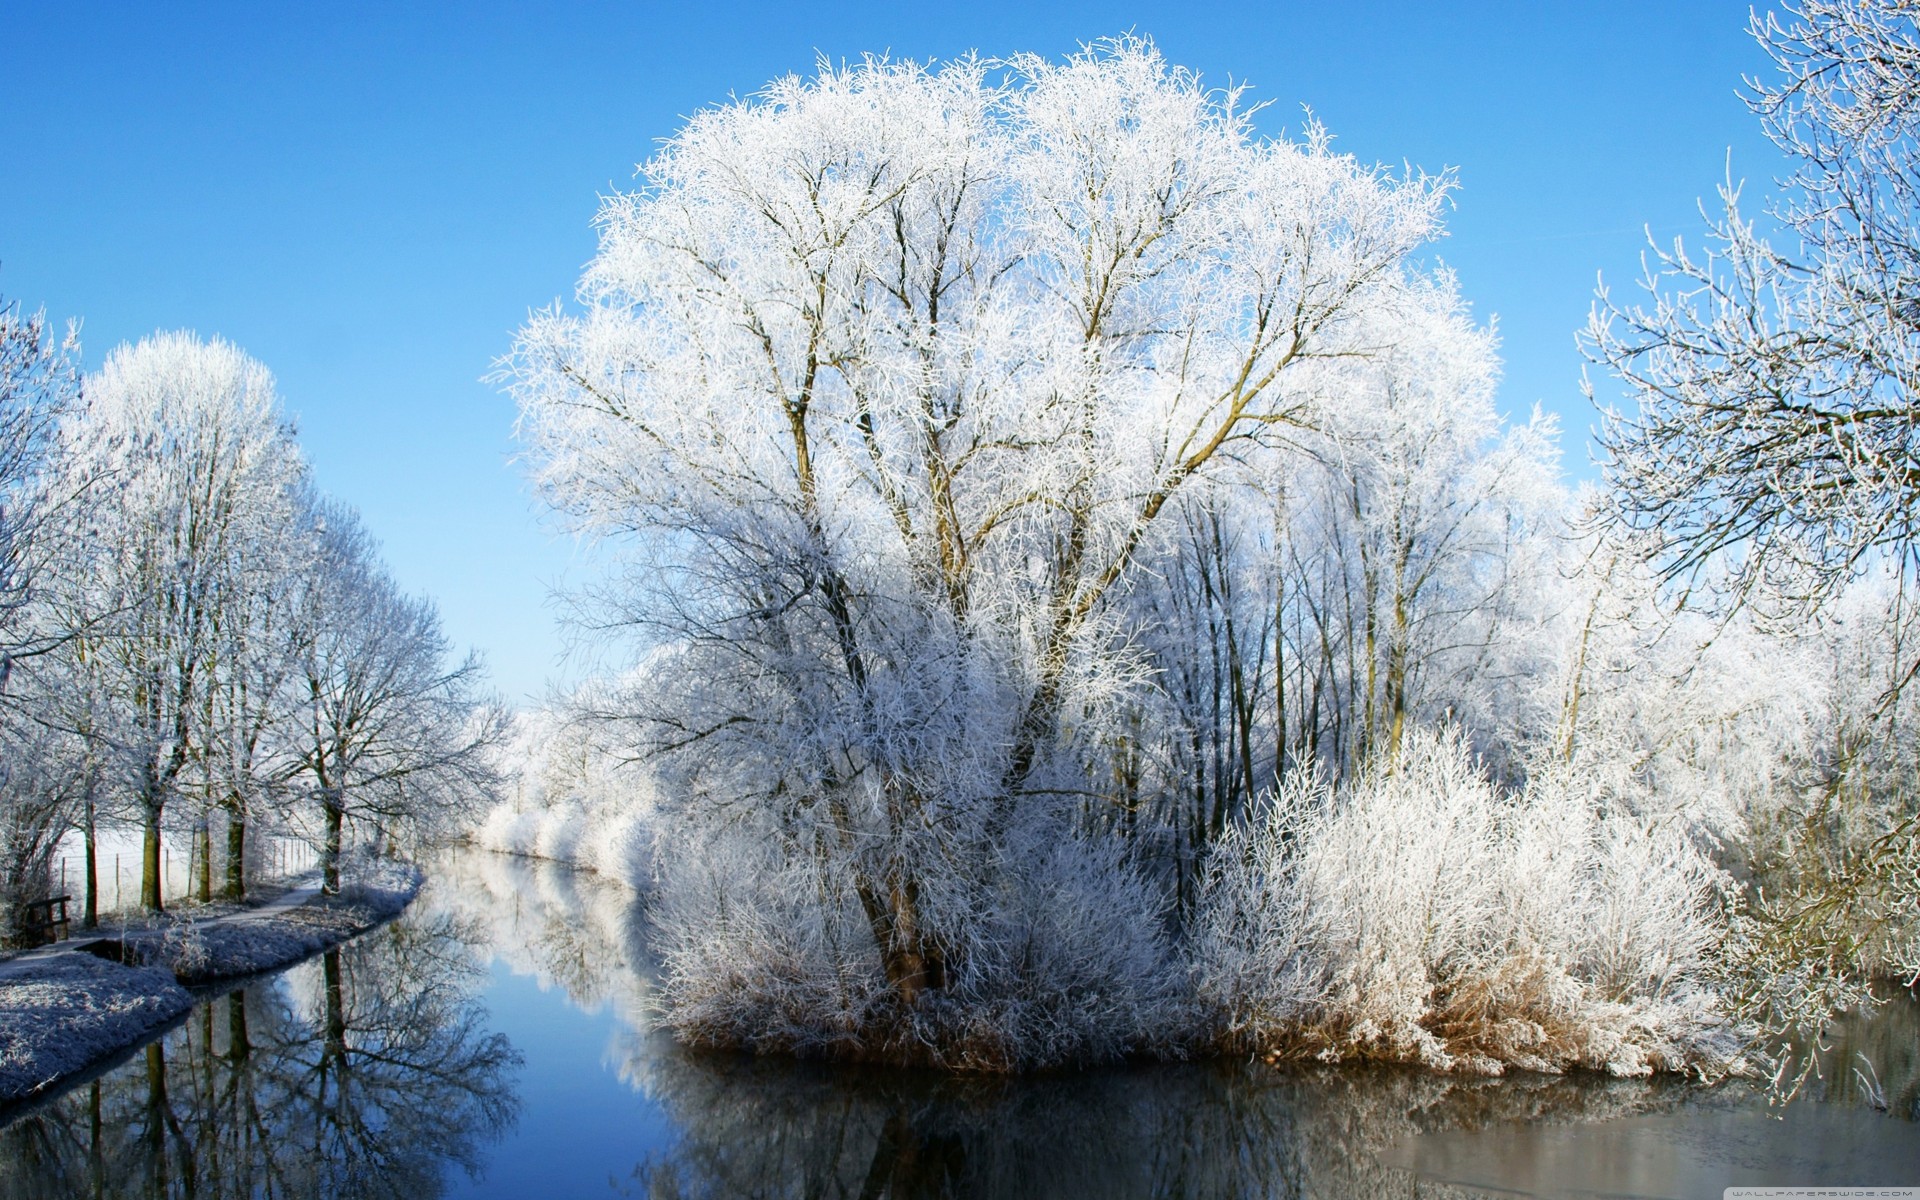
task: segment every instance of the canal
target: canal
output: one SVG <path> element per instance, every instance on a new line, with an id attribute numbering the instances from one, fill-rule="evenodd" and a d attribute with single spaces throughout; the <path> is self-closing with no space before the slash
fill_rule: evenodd
<path id="1" fill-rule="evenodd" d="M 643 904 L 627 889 L 556 865 L 462 849 L 434 864 L 424 895 L 402 918 L 324 956 L 205 1001 L 161 1037 L 39 1104 L 0 1119 L 0 1197 L 533 1197 L 1273 1197 L 1718 1197 L 1727 1185 L 1920 1185 L 1920 1005 L 1909 994 L 1840 1025 L 1807 1096 L 1781 1109 L 1750 1087 L 1582 1076 L 1461 1079 L 1412 1070 L 1272 1067 L 1255 1063 L 1142 1064 L 1009 1080 L 689 1052 L 649 1026 L 656 967 L 647 954 Z"/>

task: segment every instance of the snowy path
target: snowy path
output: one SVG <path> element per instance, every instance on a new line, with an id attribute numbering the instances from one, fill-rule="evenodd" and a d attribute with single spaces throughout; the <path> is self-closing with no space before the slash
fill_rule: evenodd
<path id="1" fill-rule="evenodd" d="M 94 930 L 70 935 L 68 939 L 26 951 L 0 962 L 0 985 L 15 979 L 36 975 L 49 961 L 68 954 L 88 953 L 84 947 L 102 940 L 119 940 L 124 934 L 137 935 L 148 931 L 140 927 L 128 927 L 122 930 L 104 921 Z M 271 919 L 301 907 L 321 894 L 316 871 L 295 878 L 295 886 L 276 899 L 258 907 L 229 912 L 196 923 L 203 932 L 228 926 Z"/>

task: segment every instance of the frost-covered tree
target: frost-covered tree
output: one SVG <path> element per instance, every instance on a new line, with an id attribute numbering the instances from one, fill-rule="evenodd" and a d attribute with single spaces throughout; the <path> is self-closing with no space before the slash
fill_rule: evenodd
<path id="1" fill-rule="evenodd" d="M 1498 368 L 1490 331 L 1475 327 L 1446 279 L 1388 324 L 1390 348 L 1341 374 L 1342 404 L 1328 412 L 1304 447 L 1312 463 L 1295 470 L 1286 498 L 1286 566 L 1297 600 L 1286 629 L 1296 673 L 1294 754 L 1350 775 L 1377 758 L 1393 759 L 1412 725 L 1450 719 L 1470 729 L 1483 750 L 1514 754 L 1538 720 L 1524 711 L 1518 681 L 1538 672 L 1551 653 L 1540 634 L 1561 599 L 1553 585 L 1556 538 L 1567 508 L 1558 480 L 1556 432 L 1550 418 L 1504 428 L 1493 400 Z"/>
<path id="2" fill-rule="evenodd" d="M 47 862 L 62 832 L 73 795 L 65 772 L 48 769 L 66 758 L 60 739 L 35 719 L 35 705 L 15 679 L 16 663 L 35 661 L 59 645 L 58 636 L 41 619 L 36 603 L 58 570 L 59 540 L 52 528 L 61 516 L 62 476 L 57 463 L 57 427 L 78 400 L 80 385 L 76 339 L 70 329 L 63 339 L 52 334 L 42 313 L 23 314 L 18 303 L 0 298 L 0 912 L 10 915 L 12 903 L 44 888 Z"/>
<path id="3" fill-rule="evenodd" d="M 635 887 L 648 886 L 655 872 L 654 851 L 658 833 L 654 785 L 646 766 L 605 743 L 609 727 L 578 715 L 591 707 L 592 696 L 576 694 L 567 702 L 566 710 L 540 709 L 516 713 L 496 751 L 497 773 L 509 784 L 472 833 L 474 842 L 487 849 L 503 853 L 574 863 Z"/>
<path id="4" fill-rule="evenodd" d="M 45 570 L 45 558 L 53 549 L 48 524 L 57 517 L 65 491 L 57 486 L 56 454 L 58 424 L 77 404 L 81 386 L 76 333 L 71 329 L 58 339 L 48 327 L 43 313 L 22 314 L 18 302 L 0 297 L 0 640 L 0 691 L 4 687 L 15 660 L 47 644 L 45 633 L 24 627 L 36 577 Z"/>
<path id="5" fill-rule="evenodd" d="M 1902 0 L 1807 0 L 1781 15 L 1755 16 L 1751 30 L 1779 68 L 1771 80 L 1753 81 L 1749 103 L 1794 168 L 1762 221 L 1742 214 L 1734 185 L 1723 188 L 1724 215 L 1709 228 L 1706 253 L 1656 249 L 1647 307 L 1618 305 L 1603 291 L 1587 333 L 1591 356 L 1624 382 L 1638 409 L 1610 415 L 1603 434 L 1618 523 L 1644 534 L 1666 575 L 1716 584 L 1717 598 L 1756 605 L 1768 617 L 1829 621 L 1851 591 L 1885 580 L 1889 593 L 1870 623 L 1884 634 L 1881 652 L 1862 664 L 1878 695 L 1830 731 L 1834 753 L 1809 755 L 1793 851 L 1776 857 L 1821 865 L 1771 880 L 1772 901 L 1756 903 L 1743 940 L 1751 992 L 1786 1020 L 1824 1020 L 1825 1006 L 1851 992 L 1838 984 L 1860 966 L 1859 944 L 1880 943 L 1920 906 L 1920 817 L 1907 788 L 1864 785 L 1903 752 L 1901 712 L 1920 666 L 1912 612 L 1920 582 L 1920 98 L 1920 13 Z M 1839 830 L 1849 824 L 1868 831 L 1849 845 Z M 1920 950 L 1908 950 L 1908 968 L 1920 972 Z"/>
<path id="6" fill-rule="evenodd" d="M 298 694 L 287 736 L 294 769 L 309 786 L 320 815 L 323 887 L 339 891 L 341 858 L 351 822 L 364 822 L 375 846 L 411 831 L 430 835 L 464 814 L 477 813 L 492 797 L 493 778 L 488 750 L 503 733 L 504 715 L 479 693 L 483 667 L 474 654 L 450 663 L 450 649 L 432 603 L 403 594 L 379 561 L 375 545 L 351 508 L 325 502 L 311 511 L 311 546 L 294 604 L 295 656 L 290 684 Z"/>
<path id="7" fill-rule="evenodd" d="M 131 766 L 143 836 L 141 904 L 159 909 L 161 825 L 170 804 L 186 792 L 210 733 L 212 677 L 223 627 L 236 600 L 236 566 L 284 534 L 283 499 L 303 473 L 300 457 L 265 368 L 228 343 L 169 332 L 116 350 L 89 381 L 86 411 L 67 431 L 68 455 L 116 481 L 103 503 L 89 505 L 91 555 L 80 569 L 90 614 L 106 614 L 96 649 Z"/>
<path id="8" fill-rule="evenodd" d="M 194 883 L 202 901 L 212 896 L 213 818 L 217 812 L 225 824 L 221 894 L 235 900 L 246 894 L 251 831 L 259 818 L 275 819 L 285 829 L 292 781 L 299 768 L 300 674 L 305 628 L 300 618 L 306 574 L 317 553 L 310 526 L 320 501 L 304 473 L 285 489 L 259 500 L 271 510 L 260 514 L 273 532 L 225 562 L 221 605 L 215 617 L 203 714 L 204 728 L 195 769 L 204 817 L 196 831 L 198 875 Z"/>
<path id="9" fill-rule="evenodd" d="M 1406 292 L 1395 311 L 1375 314 L 1381 348 L 1323 372 L 1327 403 L 1281 447 L 1262 447 L 1187 493 L 1174 520 L 1143 548 L 1125 603 L 1126 619 L 1153 672 L 1103 746 L 1090 748 L 1117 803 L 1093 803 L 1171 881 L 1186 912 L 1207 846 L 1295 768 L 1346 776 L 1394 755 L 1412 727 L 1452 720 L 1514 780 L 1543 720 L 1534 678 L 1553 669 L 1566 593 L 1556 570 L 1567 499 L 1558 485 L 1554 428 L 1544 418 L 1506 429 L 1492 401 L 1497 368 L 1490 331 L 1475 326 L 1446 276 Z"/>
<path id="10" fill-rule="evenodd" d="M 1876 562 L 1892 561 L 1910 582 L 1920 566 L 1920 398 L 1920 18 L 1901 0 L 1808 0 L 1786 16 L 1755 17 L 1752 31 L 1780 68 L 1777 80 L 1754 82 L 1750 101 L 1769 137 L 1796 166 L 1768 211 L 1774 234 L 1739 212 L 1737 188 L 1723 189 L 1725 215 L 1708 230 L 1706 253 L 1659 249 L 1646 281 L 1651 307 L 1620 305 L 1603 291 L 1587 333 L 1591 356 L 1623 380 L 1638 409 L 1610 415 L 1603 434 L 1621 519 L 1653 534 L 1670 573 L 1730 570 L 1742 595 L 1760 586 L 1787 600 L 1818 601 Z"/>
<path id="11" fill-rule="evenodd" d="M 641 190 L 607 200 L 576 312 L 549 311 L 528 324 L 506 366 L 543 491 L 583 532 L 627 538 L 636 558 L 612 607 L 650 643 L 646 688 L 629 698 L 633 735 L 695 798 L 687 820 L 713 831 L 750 830 L 753 876 L 785 889 L 765 900 L 780 935 L 805 935 L 854 982 L 857 1038 L 892 1016 L 918 1020 L 926 992 L 970 1000 L 1043 970 L 1003 962 L 1008 947 L 1108 933 L 1035 923 L 1036 872 L 1113 880 L 1114 902 L 1139 903 L 1125 871 L 1072 832 L 1081 798 L 1106 786 L 1087 774 L 1088 747 L 1109 744 L 1119 699 L 1144 683 L 1121 596 L 1180 498 L 1236 462 L 1315 422 L 1339 364 L 1381 351 L 1390 335 L 1382 318 L 1421 287 L 1407 256 L 1436 233 L 1445 180 L 1394 177 L 1334 153 L 1316 126 L 1299 143 L 1256 136 L 1237 90 L 1209 91 L 1142 41 L 1121 38 L 1061 61 L 964 59 L 939 68 L 877 60 L 774 83 L 756 97 L 699 113 L 644 168 Z M 731 898 L 682 928 L 719 944 Z M 741 1024 L 707 1033 L 751 1037 L 768 1012 L 734 1011 Z M 1087 957 L 1092 980 L 1132 969 Z"/>

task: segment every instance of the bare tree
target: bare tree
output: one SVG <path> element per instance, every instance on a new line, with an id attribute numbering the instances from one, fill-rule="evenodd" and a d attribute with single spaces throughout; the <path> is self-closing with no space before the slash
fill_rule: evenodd
<path id="1" fill-rule="evenodd" d="M 432 603 L 404 596 L 380 566 L 372 543 L 350 508 L 330 502 L 315 510 L 312 553 L 299 599 L 296 726 L 290 735 L 299 774 L 310 782 L 321 814 L 323 887 L 337 893 L 341 884 L 340 866 L 350 820 L 368 824 L 375 846 L 405 831 L 438 832 L 460 816 L 476 812 L 493 799 L 494 777 L 487 750 L 505 734 L 504 714 L 478 691 L 484 668 L 473 654 L 448 666 L 449 648 Z"/>

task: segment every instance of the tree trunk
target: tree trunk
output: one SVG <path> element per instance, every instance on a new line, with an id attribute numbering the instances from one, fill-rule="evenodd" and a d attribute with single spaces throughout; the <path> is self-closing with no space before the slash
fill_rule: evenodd
<path id="1" fill-rule="evenodd" d="M 157 1041 L 147 1045 L 145 1057 L 148 1090 L 147 1101 L 147 1127 L 144 1132 L 148 1157 L 150 1195 L 166 1196 L 169 1192 L 166 1153 L 166 1137 L 171 1115 L 167 1097 L 165 1056 L 162 1044 Z"/>
<path id="2" fill-rule="evenodd" d="M 325 788 L 321 797 L 325 820 L 322 853 L 322 888 L 327 895 L 337 895 L 340 890 L 340 858 L 342 849 L 344 801 L 339 788 Z"/>
<path id="3" fill-rule="evenodd" d="M 227 814 L 227 829 L 223 895 L 225 899 L 237 901 L 245 898 L 246 811 L 242 798 L 237 794 L 230 794 L 224 804 Z"/>
<path id="4" fill-rule="evenodd" d="M 228 1060 L 237 1063 L 243 1061 L 250 1055 L 251 1047 L 246 1014 L 244 988 L 230 992 L 227 999 L 228 1007 Z"/>
<path id="5" fill-rule="evenodd" d="M 193 845 L 195 868 L 194 889 L 196 898 L 202 903 L 211 901 L 211 844 L 210 813 L 203 813 L 193 833 Z"/>
<path id="6" fill-rule="evenodd" d="M 324 1006 L 323 1058 L 338 1064 L 341 1070 L 340 1085 L 340 1098 L 344 1101 L 346 1085 L 345 1070 L 347 1053 L 343 974 L 338 948 L 325 951 L 323 958 Z"/>
<path id="7" fill-rule="evenodd" d="M 85 894 L 83 928 L 90 930 L 98 927 L 98 880 L 95 787 L 96 775 L 90 773 L 84 799 L 83 822 Z"/>
<path id="8" fill-rule="evenodd" d="M 103 1127 L 100 1082 L 96 1079 L 90 1084 L 89 1099 L 89 1175 L 92 1196 L 97 1200 L 105 1196 L 105 1182 L 106 1174 L 102 1142 Z"/>
<path id="9" fill-rule="evenodd" d="M 874 936 L 886 977 L 905 1005 L 911 1008 L 925 990 L 945 987 L 944 960 L 918 925 L 917 889 L 911 879 L 895 880 L 884 895 L 863 879 L 856 889 Z"/>
<path id="10" fill-rule="evenodd" d="M 1285 578 L 1283 574 L 1277 576 L 1275 592 L 1273 649 L 1274 663 L 1276 732 L 1275 737 L 1274 783 L 1277 788 L 1285 783 L 1288 737 L 1285 666 Z"/>
<path id="11" fill-rule="evenodd" d="M 150 795 L 144 807 L 141 885 L 141 906 L 149 913 L 163 912 L 161 865 L 161 826 L 162 804 Z"/>

